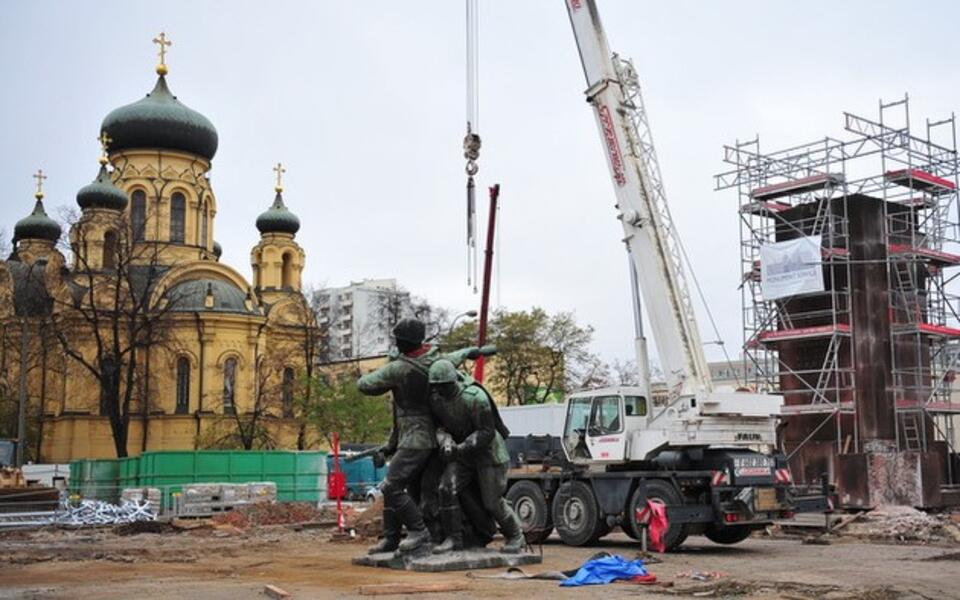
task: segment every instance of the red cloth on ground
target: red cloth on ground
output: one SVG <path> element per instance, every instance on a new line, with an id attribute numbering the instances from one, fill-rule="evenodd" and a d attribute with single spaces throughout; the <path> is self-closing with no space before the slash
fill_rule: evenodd
<path id="1" fill-rule="evenodd" d="M 651 548 L 655 551 L 661 553 L 665 552 L 664 536 L 669 527 L 669 523 L 666 511 L 666 506 L 660 501 L 648 499 L 646 507 L 637 510 L 635 516 L 638 523 L 646 523 L 649 530 L 650 542 Z"/>
<path id="2" fill-rule="evenodd" d="M 633 577 L 629 580 L 634 583 L 647 585 L 652 584 L 657 582 L 657 577 L 653 574 L 649 574 L 645 575 L 637 575 Z"/>

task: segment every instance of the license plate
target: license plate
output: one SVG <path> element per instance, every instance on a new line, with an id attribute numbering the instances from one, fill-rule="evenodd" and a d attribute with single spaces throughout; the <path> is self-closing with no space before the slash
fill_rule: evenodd
<path id="1" fill-rule="evenodd" d="M 735 469 L 735 475 L 742 477 L 765 477 L 770 475 L 770 467 L 744 467 Z"/>
<path id="2" fill-rule="evenodd" d="M 770 511 L 774 511 L 779 509 L 779 505 L 775 488 L 755 488 L 755 511 L 759 512 Z"/>
<path id="3" fill-rule="evenodd" d="M 769 477 L 774 464 L 773 460 L 769 457 L 763 455 L 755 454 L 756 455 L 739 456 L 735 457 L 733 463 L 735 477 Z"/>

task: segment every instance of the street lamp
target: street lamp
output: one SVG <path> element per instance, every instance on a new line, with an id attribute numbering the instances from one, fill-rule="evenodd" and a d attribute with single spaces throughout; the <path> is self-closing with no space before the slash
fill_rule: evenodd
<path id="1" fill-rule="evenodd" d="M 474 318 L 478 316 L 478 312 L 475 310 L 469 310 L 456 316 L 451 323 L 448 329 L 447 335 L 450 336 L 455 328 L 457 321 L 464 317 L 470 318 Z"/>

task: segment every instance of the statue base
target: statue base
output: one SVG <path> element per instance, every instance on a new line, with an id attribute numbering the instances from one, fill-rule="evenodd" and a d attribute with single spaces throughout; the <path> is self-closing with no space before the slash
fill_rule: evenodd
<path id="1" fill-rule="evenodd" d="M 441 554 L 432 554 L 429 547 L 419 551 L 401 556 L 391 552 L 360 556 L 353 559 L 352 564 L 357 565 L 423 572 L 438 572 L 510 567 L 542 563 L 542 556 L 528 551 L 515 554 L 503 553 L 493 548 L 473 548 Z"/>

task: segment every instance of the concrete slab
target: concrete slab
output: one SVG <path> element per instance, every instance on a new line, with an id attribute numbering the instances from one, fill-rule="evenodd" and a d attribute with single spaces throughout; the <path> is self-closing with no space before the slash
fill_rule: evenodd
<path id="1" fill-rule="evenodd" d="M 353 565 L 366 566 L 423 572 L 438 572 L 511 567 L 542 563 L 542 556 L 529 552 L 524 552 L 517 554 L 507 554 L 491 548 L 474 548 L 438 555 L 433 554 L 428 551 L 409 555 L 398 555 L 394 553 L 383 553 L 359 556 L 352 560 Z"/>

